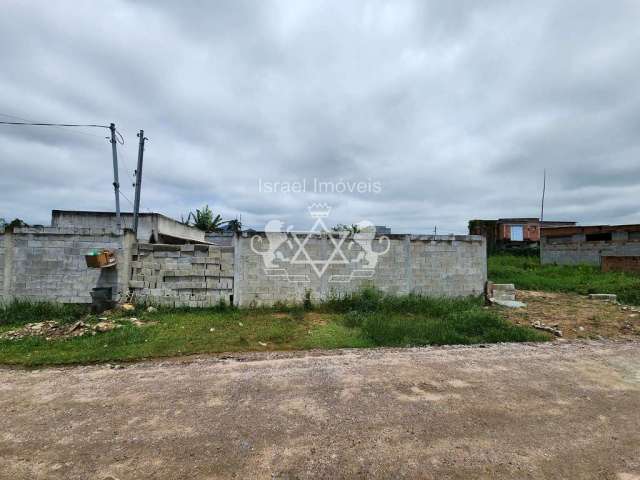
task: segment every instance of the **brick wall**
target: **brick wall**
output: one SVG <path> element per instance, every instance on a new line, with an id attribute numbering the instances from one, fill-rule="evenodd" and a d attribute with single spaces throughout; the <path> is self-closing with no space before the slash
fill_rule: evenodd
<path id="1" fill-rule="evenodd" d="M 233 287 L 233 248 L 204 245 L 182 245 L 138 244 L 132 251 L 130 290 L 136 297 L 151 303 L 173 306 L 203 307 L 218 304 L 222 299 L 227 303 L 232 303 Z"/>
<path id="2" fill-rule="evenodd" d="M 640 239 L 634 237 L 630 238 L 628 232 L 615 232 L 611 241 L 586 241 L 586 234 L 576 234 L 565 237 L 543 237 L 541 251 L 541 264 L 575 265 L 582 264 L 600 266 L 602 256 L 610 255 L 617 256 L 640 255 Z"/>
<path id="3" fill-rule="evenodd" d="M 65 303 L 91 303 L 90 291 L 96 287 L 112 287 L 115 300 L 126 287 L 126 266 L 129 260 L 129 253 L 125 251 L 125 236 L 116 234 L 108 229 L 42 227 L 16 228 L 12 233 L 7 232 L 1 236 L 2 250 L 0 257 L 2 267 L 2 299 L 24 298 L 59 301 Z M 84 255 L 93 248 L 105 248 L 115 250 L 118 262 L 117 266 L 109 269 L 93 269 L 86 266 Z"/>
<path id="4" fill-rule="evenodd" d="M 601 267 L 603 272 L 616 271 L 640 273 L 640 256 L 606 256 L 602 256 L 602 262 Z"/>
<path id="5" fill-rule="evenodd" d="M 272 265 L 281 268 L 267 268 L 260 252 L 268 251 L 268 240 L 264 233 L 257 236 L 245 236 L 237 238 L 235 244 L 235 300 L 240 306 L 270 304 L 277 301 L 298 302 L 303 301 L 306 290 L 316 300 L 357 290 L 363 286 L 370 285 L 388 293 L 401 294 L 412 292 L 433 296 L 457 296 L 478 295 L 482 293 L 486 280 L 486 246 L 482 236 L 431 236 L 389 235 L 388 252 L 379 256 L 374 269 L 367 268 L 367 261 L 362 260 L 364 252 L 360 244 L 352 239 L 346 239 L 341 249 L 346 257 L 336 259 L 345 263 L 331 264 L 323 275 L 317 275 L 312 266 L 304 263 L 305 256 L 295 257 L 296 246 L 304 239 L 300 236 L 287 235 L 289 242 L 284 242 L 278 252 L 293 262 L 284 262 L 275 258 Z M 326 259 L 333 250 L 333 242 L 325 236 L 314 236 L 305 243 L 305 250 L 311 260 Z M 373 244 L 373 252 L 381 252 L 387 249 L 386 240 L 377 237 Z M 323 265 L 317 264 L 319 270 Z"/>

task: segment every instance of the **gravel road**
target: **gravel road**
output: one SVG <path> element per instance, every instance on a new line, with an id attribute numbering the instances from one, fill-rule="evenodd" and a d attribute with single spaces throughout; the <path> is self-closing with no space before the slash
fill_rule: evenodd
<path id="1" fill-rule="evenodd" d="M 289 354 L 259 354 L 146 362 L 115 367 L 102 365 L 29 370 L 0 368 L 0 479 L 66 479 L 357 478 L 571 478 L 640 480 L 640 341 L 577 342 L 538 345 L 507 344 L 478 347 L 354 350 Z"/>

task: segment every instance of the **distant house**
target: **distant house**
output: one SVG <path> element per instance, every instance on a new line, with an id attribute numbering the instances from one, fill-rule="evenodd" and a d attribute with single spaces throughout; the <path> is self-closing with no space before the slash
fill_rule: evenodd
<path id="1" fill-rule="evenodd" d="M 518 249 L 536 247 L 539 245 L 541 228 L 546 228 L 564 226 L 575 226 L 577 222 L 569 221 L 546 221 L 540 222 L 539 218 L 531 217 L 525 218 L 502 218 L 495 220 L 487 220 L 477 219 L 469 221 L 469 234 L 474 235 L 481 235 L 486 237 L 488 250 L 493 251 L 507 249 Z"/>
<path id="2" fill-rule="evenodd" d="M 627 271 L 640 272 L 640 225 L 618 225 L 578 226 L 555 228 L 542 228 L 541 263 L 546 264 L 554 264 L 569 265 L 586 264 L 600 267 L 605 271 Z"/>

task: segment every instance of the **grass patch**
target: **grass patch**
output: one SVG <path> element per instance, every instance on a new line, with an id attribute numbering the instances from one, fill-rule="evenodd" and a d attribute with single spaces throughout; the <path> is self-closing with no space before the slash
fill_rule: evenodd
<path id="1" fill-rule="evenodd" d="M 547 335 L 528 328 L 512 325 L 492 310 L 486 310 L 478 298 L 454 299 L 434 299 L 415 295 L 389 296 L 374 290 L 364 290 L 355 294 L 332 299 L 320 305 L 280 306 L 276 308 L 240 309 L 222 306 L 208 309 L 159 309 L 152 313 L 139 309 L 126 315 L 135 316 L 147 322 L 146 326 L 138 327 L 122 320 L 123 326 L 115 330 L 94 335 L 48 341 L 40 337 L 30 337 L 18 340 L 0 340 L 0 363 L 30 365 L 123 361 L 191 354 L 245 351 L 351 348 L 387 346 L 465 344 L 513 341 L 539 341 L 549 339 Z M 43 309 L 35 320 L 47 319 Z"/>
<path id="2" fill-rule="evenodd" d="M 42 301 L 36 301 L 25 299 L 17 299 L 5 303 L 0 301 L 0 325 L 19 325 L 31 322 L 36 322 L 46 320 L 56 320 L 62 323 L 66 323 L 74 321 L 86 315 L 89 311 L 87 306 L 72 304 L 66 304 Z"/>
<path id="3" fill-rule="evenodd" d="M 507 254 L 499 254 L 488 257 L 488 268 L 489 278 L 496 283 L 513 283 L 518 289 L 565 292 L 582 294 L 597 293 L 612 293 L 617 295 L 620 301 L 629 304 L 640 305 L 640 275 L 621 272 L 601 272 L 599 268 L 585 265 L 575 266 L 541 265 L 538 257 L 526 256 L 518 256 Z"/>
<path id="4" fill-rule="evenodd" d="M 549 337 L 532 329 L 511 324 L 495 312 L 483 308 L 483 300 L 471 297 L 465 299 L 431 298 L 415 295 L 395 296 L 385 295 L 375 290 L 368 289 L 339 299 L 330 300 L 325 306 L 328 310 L 343 312 L 342 322 L 345 327 L 359 330 L 364 338 L 376 346 L 410 346 L 534 341 L 545 341 Z"/>

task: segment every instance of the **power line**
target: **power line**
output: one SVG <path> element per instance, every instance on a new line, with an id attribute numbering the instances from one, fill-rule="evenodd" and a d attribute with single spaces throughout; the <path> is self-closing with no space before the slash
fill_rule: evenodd
<path id="1" fill-rule="evenodd" d="M 62 129 L 66 127 L 77 128 L 101 128 L 110 129 L 110 126 L 97 124 L 82 124 L 60 123 L 39 122 L 31 121 L 27 119 L 12 115 L 0 113 L 0 116 L 21 120 L 18 122 L 0 121 L 0 125 L 21 126 L 48 126 Z M 125 158 L 128 157 L 124 152 L 124 148 L 121 151 L 121 157 L 124 161 L 125 170 L 127 174 L 131 179 L 135 186 L 136 181 Z M 123 146 L 126 144 L 123 136 L 118 130 L 114 130 L 116 142 Z M 67 132 L 102 138 L 101 136 L 80 131 L 66 130 Z M 119 189 L 119 193 L 133 208 L 135 204 Z M 151 212 L 149 209 L 143 206 L 143 208 L 149 212 Z M 109 137 L 103 137 L 108 140 L 109 140 Z"/>
<path id="2" fill-rule="evenodd" d="M 0 121 L 0 124 L 13 125 L 38 126 L 66 127 L 88 127 L 105 128 L 109 129 L 109 126 L 93 124 L 67 124 L 45 123 L 23 122 L 12 122 Z"/>
<path id="3" fill-rule="evenodd" d="M 120 190 L 120 195 L 126 199 L 132 207 L 134 207 L 134 203 Z"/>
<path id="4" fill-rule="evenodd" d="M 19 120 L 22 122 L 2 122 L 2 124 L 13 125 L 25 125 L 29 126 L 38 124 L 42 123 L 46 123 L 45 127 L 46 126 L 52 126 L 53 128 L 57 128 L 66 132 L 76 134 L 94 137 L 101 138 L 106 138 L 95 134 L 82 131 L 74 130 L 67 130 L 62 127 L 58 126 L 63 124 L 57 124 L 42 122 L 36 122 L 29 119 L 3 113 L 0 113 L 0 116 Z"/>

